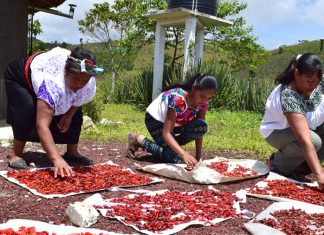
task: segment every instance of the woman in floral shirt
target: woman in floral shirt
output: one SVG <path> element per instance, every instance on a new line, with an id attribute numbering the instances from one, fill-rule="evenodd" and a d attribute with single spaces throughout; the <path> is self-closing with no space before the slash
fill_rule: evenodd
<path id="1" fill-rule="evenodd" d="M 93 53 L 81 47 L 76 47 L 71 51 L 57 47 L 47 52 L 41 53 L 36 53 L 26 59 L 18 59 L 8 64 L 4 74 L 6 85 L 6 89 L 8 104 L 7 121 L 12 127 L 14 136 L 13 145 L 13 151 L 8 157 L 10 167 L 19 169 L 28 167 L 22 156 L 26 141 L 40 142 L 53 164 L 55 177 L 59 174 L 62 176 L 72 174 L 72 170 L 66 161 L 72 161 L 80 163 L 84 165 L 89 165 L 93 162 L 80 154 L 78 150 L 78 145 L 82 122 L 82 112 L 80 107 L 84 104 L 91 101 L 96 92 L 96 86 L 95 77 L 96 73 L 103 70 L 95 66 L 96 58 Z M 67 151 L 62 158 L 55 144 L 67 144 Z"/>
<path id="2" fill-rule="evenodd" d="M 314 174 L 320 187 L 324 189 L 324 173 L 319 161 L 324 161 L 324 149 L 322 145 L 324 135 L 322 122 L 317 124 L 311 123 L 316 119 L 312 117 L 313 113 L 317 113 L 317 121 L 323 118 L 324 114 L 322 110 L 324 84 L 322 80 L 323 68 L 321 61 L 317 56 L 311 53 L 306 53 L 293 58 L 284 72 L 277 77 L 276 82 L 280 84 L 271 93 L 267 100 L 265 114 L 260 127 L 260 131 L 266 141 L 278 151 L 270 157 L 269 164 L 270 170 L 274 171 L 283 175 L 287 175 L 297 168 L 304 166 L 309 167 Z M 318 116 L 318 111 L 322 112 Z"/>
<path id="3" fill-rule="evenodd" d="M 129 133 L 128 138 L 128 142 L 127 155 L 132 158 L 135 158 L 135 152 L 140 146 L 155 156 L 158 156 L 163 162 L 170 163 L 186 163 L 188 170 L 192 169 L 197 163 L 201 157 L 202 138 L 207 131 L 207 125 L 204 120 L 208 106 L 208 102 L 213 98 L 217 88 L 217 83 L 216 78 L 207 74 L 197 74 L 187 81 L 179 83 L 164 89 L 162 93 L 152 102 L 146 110 L 145 123 L 148 130 L 154 140 L 154 142 L 142 135 L 138 135 L 133 133 Z M 196 151 L 195 157 L 182 148 L 181 146 L 193 141 L 195 139 Z"/>

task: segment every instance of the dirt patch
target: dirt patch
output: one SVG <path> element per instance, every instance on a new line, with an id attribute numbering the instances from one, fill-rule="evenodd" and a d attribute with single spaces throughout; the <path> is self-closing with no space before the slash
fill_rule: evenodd
<path id="1" fill-rule="evenodd" d="M 32 194 L 27 190 L 12 183 L 1 177 L 0 178 L 0 223 L 4 223 L 11 219 L 26 219 L 42 221 L 48 223 L 72 225 L 65 213 L 68 204 L 77 201 L 81 201 L 90 196 L 92 194 L 85 194 L 72 196 L 64 198 L 48 199 L 41 198 Z M 145 155 L 142 161 L 129 159 L 124 156 L 124 151 L 125 143 L 104 143 L 88 141 L 83 141 L 80 145 L 80 150 L 82 154 L 89 157 L 96 163 L 101 163 L 110 160 L 119 165 L 131 168 L 136 171 L 134 163 L 140 164 L 144 166 L 159 161 L 150 155 L 143 152 L 139 154 Z M 248 220 L 242 219 L 230 219 L 214 227 L 192 226 L 178 233 L 179 235 L 190 234 L 248 234 L 242 224 Z M 165 178 L 165 183 L 140 187 L 141 189 L 154 190 L 168 189 L 170 190 L 175 189 L 183 191 L 191 191 L 208 187 L 205 185 L 198 185 Z M 26 148 L 26 153 L 23 155 L 27 163 L 33 162 L 38 166 L 51 166 L 50 162 L 39 144 L 29 144 Z M 110 220 L 100 216 L 98 222 L 90 228 L 102 229 L 113 232 L 126 233 L 136 233 L 134 229 L 127 227 L 115 220 Z M 260 178 L 232 183 L 221 184 L 213 185 L 217 189 L 232 192 L 249 187 L 266 177 L 260 177 Z M 241 205 L 242 209 L 246 209 L 254 212 L 258 214 L 270 205 L 271 201 L 249 197 L 247 203 Z M 247 158 L 248 156 L 243 153 L 235 152 L 224 152 L 203 151 L 203 159 L 208 159 L 214 156 L 218 156 L 230 158 Z M 5 148 L 0 148 L 0 166 L 0 170 L 9 170 L 6 159 L 9 149 Z M 129 193 L 119 192 L 101 192 L 103 198 L 112 198 L 126 195 Z M 65 150 L 63 145 L 59 147 L 62 154 Z"/>

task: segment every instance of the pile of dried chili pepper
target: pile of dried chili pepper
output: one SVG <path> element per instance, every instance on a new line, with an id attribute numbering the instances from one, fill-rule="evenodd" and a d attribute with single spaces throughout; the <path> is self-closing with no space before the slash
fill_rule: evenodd
<path id="1" fill-rule="evenodd" d="M 220 162 L 212 162 L 206 166 L 226 176 L 235 177 L 241 177 L 256 176 L 257 174 L 257 172 L 251 170 L 251 169 L 238 165 L 232 170 L 230 172 L 228 171 L 229 167 L 228 163 L 227 163 L 223 161 L 218 161 Z"/>
<path id="2" fill-rule="evenodd" d="M 298 209 L 290 208 L 292 209 L 280 210 L 276 211 L 270 214 L 276 219 L 270 218 L 253 221 L 256 223 L 261 223 L 281 231 L 289 235 L 299 234 L 301 235 L 305 234 L 309 235 L 322 234 L 324 233 L 324 214 L 315 213 L 309 214 L 302 210 Z"/>
<path id="3" fill-rule="evenodd" d="M 303 186 L 299 186 L 291 181 L 285 180 L 263 180 L 267 183 L 267 187 L 259 187 L 256 185 L 252 188 L 246 192 L 253 194 L 270 195 L 272 196 L 286 198 L 294 200 L 301 201 L 322 206 L 324 206 L 324 192 L 321 192 L 317 187 Z"/>
<path id="4" fill-rule="evenodd" d="M 15 231 L 15 230 L 11 228 L 4 229 L 0 229 L 0 235 L 48 235 L 50 234 L 46 231 L 37 232 L 35 228 L 36 227 L 25 227 L 23 226 L 19 228 L 20 229 Z"/>
<path id="5" fill-rule="evenodd" d="M 46 231 L 42 231 L 40 232 L 36 231 L 35 227 L 27 227 L 23 226 L 19 228 L 20 229 L 15 231 L 15 230 L 11 228 L 4 229 L 0 229 L 0 235 L 58 235 L 55 233 L 50 233 Z M 87 232 L 83 232 L 79 233 L 73 233 L 70 235 L 94 235 L 93 233 Z M 97 235 L 105 235 L 101 233 Z M 68 233 L 67 235 L 69 235 Z"/>
<path id="6" fill-rule="evenodd" d="M 74 193 L 84 191 L 88 192 L 105 189 L 112 187 L 123 186 L 134 186 L 147 184 L 152 182 L 152 179 L 146 176 L 134 173 L 126 168 L 120 166 L 107 164 L 101 164 L 103 165 L 83 166 L 73 168 L 75 175 L 71 177 L 62 177 L 54 178 L 54 171 L 50 167 L 49 169 L 30 171 L 31 170 L 8 171 L 7 176 L 14 178 L 21 183 L 26 185 L 30 188 L 34 189 L 38 192 L 44 194 L 63 194 Z"/>
<path id="7" fill-rule="evenodd" d="M 126 197 L 117 198 L 108 200 L 110 206 L 101 206 L 96 208 L 104 208 L 108 210 L 106 215 L 110 217 L 122 217 L 123 222 L 134 225 L 142 230 L 157 231 L 161 231 L 171 229 L 176 225 L 185 223 L 196 220 L 211 224 L 211 220 L 218 218 L 228 218 L 237 217 L 236 211 L 233 205 L 235 201 L 238 201 L 237 197 L 231 193 L 218 191 L 210 189 L 205 189 L 189 193 L 185 193 L 178 191 L 168 191 L 161 194 L 157 194 L 153 196 L 147 195 L 137 195 L 132 198 Z M 115 205 L 111 205 L 111 203 L 116 203 Z"/>

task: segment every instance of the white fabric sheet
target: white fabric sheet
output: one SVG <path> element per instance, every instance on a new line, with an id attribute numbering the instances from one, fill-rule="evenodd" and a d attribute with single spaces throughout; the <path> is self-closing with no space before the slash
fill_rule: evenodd
<path id="1" fill-rule="evenodd" d="M 166 163 L 143 166 L 138 165 L 138 169 L 152 173 L 158 175 L 164 176 L 169 178 L 176 179 L 184 181 L 191 183 L 206 184 L 214 184 L 234 181 L 246 179 L 255 178 L 267 174 L 269 171 L 268 166 L 264 163 L 260 161 L 247 159 L 228 159 L 220 157 L 215 157 L 215 158 L 198 162 L 198 163 L 192 171 L 188 171 L 185 169 L 186 165 L 184 164 L 170 164 Z M 229 168 L 233 169 L 237 165 L 245 167 L 253 171 L 257 172 L 257 176 L 236 177 L 226 176 L 217 172 L 209 167 L 205 166 L 213 162 L 218 162 L 223 161 L 227 162 L 230 166 Z"/>
<path id="2" fill-rule="evenodd" d="M 27 189 L 34 194 L 45 198 L 65 197 L 66 197 L 78 194 L 89 193 L 89 191 L 81 191 L 73 193 L 63 194 L 44 194 L 40 193 L 34 189 L 30 188 L 26 185 L 21 183 L 14 178 L 8 177 L 7 174 L 8 171 L 0 171 L 0 175 L 11 182 L 12 182 L 22 187 Z M 116 187 L 106 188 L 98 190 L 92 191 L 93 192 L 101 191 L 105 190 L 112 191 L 118 191 L 123 189 L 121 188 L 125 188 L 136 187 L 134 186 L 119 186 L 121 187 Z M 144 185 L 148 185 L 157 183 L 161 183 L 165 181 L 156 177 L 151 177 L 152 182 L 148 184 L 144 184 Z M 104 163 L 102 164 L 116 165 L 111 161 L 107 161 L 109 162 Z M 45 169 L 47 168 L 36 168 L 32 170 L 40 170 Z M 126 169 L 132 172 L 134 172 L 129 168 L 128 168 Z M 138 186 L 144 186 L 142 185 L 135 185 Z"/>

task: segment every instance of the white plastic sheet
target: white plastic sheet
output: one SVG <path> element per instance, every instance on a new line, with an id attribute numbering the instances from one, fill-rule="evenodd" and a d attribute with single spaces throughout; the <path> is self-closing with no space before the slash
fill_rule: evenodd
<path id="1" fill-rule="evenodd" d="M 79 228 L 72 226 L 67 226 L 63 224 L 59 225 L 55 225 L 48 223 L 37 221 L 21 219 L 12 219 L 3 224 L 0 224 L 0 229 L 4 229 L 11 228 L 15 230 L 16 231 L 18 231 L 20 227 L 24 226 L 25 227 L 35 227 L 35 228 L 37 232 L 46 231 L 50 234 L 55 233 L 59 235 L 81 234 L 82 233 L 89 232 L 94 235 L 118 235 L 119 233 L 110 232 L 103 230 L 95 229 L 83 228 Z"/>
<path id="2" fill-rule="evenodd" d="M 268 166 L 264 163 L 260 161 L 248 159 L 228 159 L 220 157 L 215 157 L 215 158 L 198 162 L 198 163 L 192 171 L 188 171 L 185 169 L 186 165 L 184 164 L 165 164 L 167 163 L 143 166 L 137 165 L 138 169 L 155 174 L 192 183 L 205 184 L 214 184 L 228 182 L 259 177 L 259 176 L 267 174 L 269 171 Z M 206 166 L 213 162 L 226 162 L 230 166 L 229 169 L 234 169 L 237 165 L 245 167 L 257 173 L 257 176 L 234 177 L 230 176 L 226 176 Z"/>
<path id="3" fill-rule="evenodd" d="M 317 182 L 311 183 L 306 183 L 297 181 L 272 172 L 270 172 L 268 176 L 265 180 L 259 181 L 261 182 L 256 183 L 256 186 L 263 188 L 267 186 L 267 182 L 265 181 L 272 180 L 287 180 L 301 186 L 305 185 L 315 187 L 318 185 Z M 276 201 L 281 202 L 299 202 L 301 201 L 293 200 L 288 198 L 273 196 L 272 197 L 271 192 L 269 195 L 255 194 L 247 192 L 250 189 L 246 189 L 247 195 L 250 196 Z M 308 203 L 304 202 L 307 204 L 319 207 L 321 207 L 321 206 Z M 324 199 L 324 193 L 323 195 L 323 201 Z"/>
<path id="4" fill-rule="evenodd" d="M 154 235 L 157 234 L 162 235 L 173 234 L 178 232 L 182 230 L 191 225 L 198 225 L 209 226 L 212 224 L 217 224 L 230 218 L 215 218 L 209 221 L 196 219 L 188 222 L 176 225 L 172 229 L 162 230 L 164 231 L 155 232 L 138 228 L 137 226 L 133 224 L 125 223 L 124 219 L 123 217 L 115 216 L 116 217 L 111 217 L 116 219 L 127 226 L 129 226 L 142 233 L 150 235 Z M 90 204 L 94 206 L 103 206 L 107 207 L 117 205 L 119 205 L 110 201 L 114 199 L 108 199 L 106 200 L 102 199 L 100 195 L 96 194 L 84 200 L 85 203 Z M 239 194 L 239 193 L 235 195 L 239 198 L 239 201 L 234 201 L 233 207 L 237 214 L 241 215 L 246 218 L 248 217 L 250 218 L 255 217 L 253 213 L 245 210 L 241 211 L 239 203 L 245 201 L 245 195 Z M 168 190 L 162 190 L 158 191 L 153 191 L 143 195 L 148 195 L 152 196 L 168 192 Z M 107 217 L 107 211 L 110 209 L 99 209 L 100 213 L 105 217 Z M 125 197 L 132 198 L 138 195 L 130 194 Z M 216 190 L 211 187 L 208 188 L 211 190 Z"/>
<path id="5" fill-rule="evenodd" d="M 90 191 L 80 191 L 79 192 L 64 194 L 43 194 L 39 192 L 34 189 L 29 187 L 25 184 L 21 183 L 17 180 L 14 178 L 6 176 L 8 171 L 0 171 L 0 175 L 9 181 L 14 183 L 22 187 L 27 189 L 34 194 L 40 196 L 44 198 L 66 197 L 78 194 L 89 193 Z M 117 187 L 105 188 L 98 190 L 91 191 L 94 192 L 106 190 L 111 191 L 116 191 L 121 190 L 122 192 L 122 188 L 128 188 L 138 186 L 148 185 L 157 183 L 161 183 L 165 181 L 156 177 L 151 177 L 151 182 L 147 184 L 138 185 L 130 186 L 123 186 Z M 109 161 L 101 164 L 117 165 L 112 162 L 113 161 Z M 31 170 L 31 171 L 47 169 L 45 168 L 36 168 Z M 130 168 L 125 169 L 135 174 Z"/>
<path id="6" fill-rule="evenodd" d="M 275 218 L 270 214 L 272 213 L 279 210 L 293 209 L 300 209 L 304 211 L 309 214 L 317 213 L 320 214 L 324 214 L 324 207 L 321 208 L 317 206 L 314 206 L 310 204 L 299 202 L 276 202 L 271 205 L 266 209 L 258 215 L 251 221 L 247 223 L 244 224 L 245 228 L 253 235 L 282 235 L 287 234 L 263 224 L 254 221 L 269 218 Z M 322 227 L 324 230 L 324 225 Z"/>

